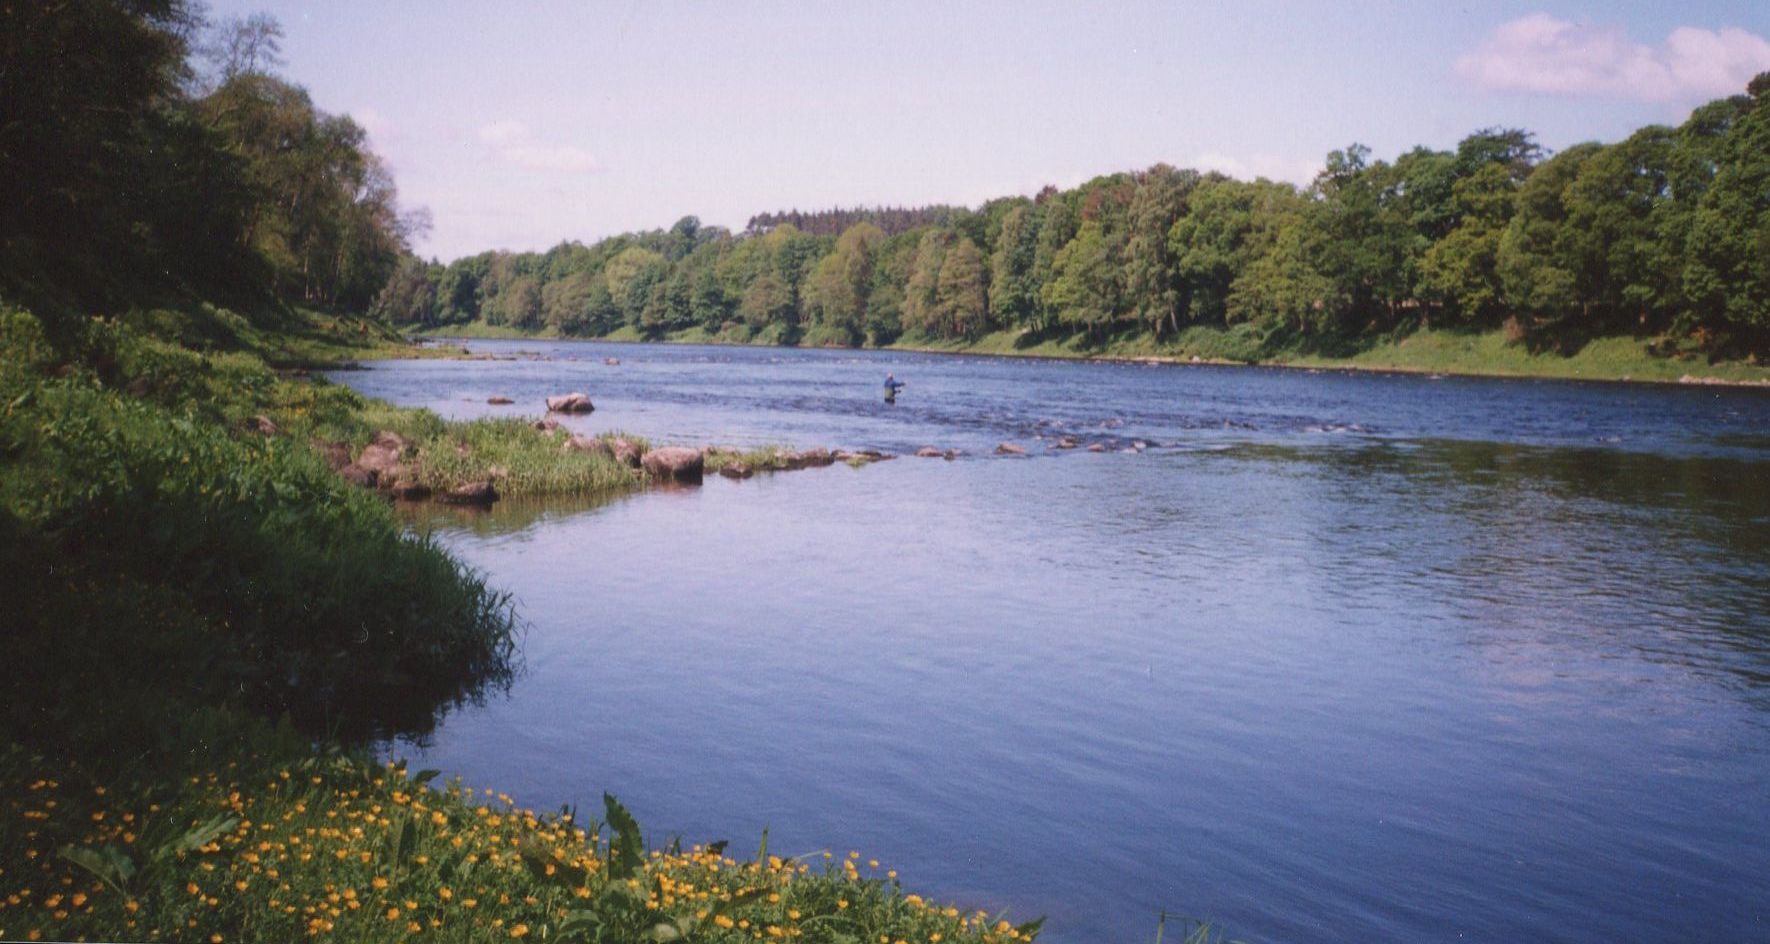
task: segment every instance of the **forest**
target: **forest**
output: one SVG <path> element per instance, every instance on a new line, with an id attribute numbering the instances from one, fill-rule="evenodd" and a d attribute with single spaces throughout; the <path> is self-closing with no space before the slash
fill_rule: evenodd
<path id="1" fill-rule="evenodd" d="M 471 323 L 572 336 L 603 336 L 626 328 L 647 338 L 696 327 L 723 340 L 826 345 L 884 345 L 903 339 L 964 340 L 1001 330 L 1079 337 L 1085 344 L 1136 336 L 1159 344 L 1196 325 L 1235 333 L 1249 349 L 1347 350 L 1364 340 L 1425 328 L 1496 330 L 1535 351 L 1567 351 L 1599 336 L 1630 335 L 1722 359 L 1770 355 L 1770 73 L 1737 95 L 1702 105 L 1677 127 L 1653 125 L 1615 144 L 1581 143 L 1551 155 L 1526 129 L 1488 128 L 1471 133 L 1449 151 L 1418 147 L 1389 161 L 1356 144 L 1333 152 L 1308 187 L 1159 165 L 1095 178 L 1073 189 L 995 199 L 977 208 L 863 209 L 759 214 L 739 235 L 686 216 L 667 229 L 563 244 L 541 253 L 486 252 L 444 264 L 406 256 L 375 303 L 375 311 L 396 325 L 432 329 Z"/>

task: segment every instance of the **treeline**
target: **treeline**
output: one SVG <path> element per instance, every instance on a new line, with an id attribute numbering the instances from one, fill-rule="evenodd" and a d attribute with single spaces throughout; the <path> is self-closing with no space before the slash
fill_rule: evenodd
<path id="1" fill-rule="evenodd" d="M 112 311 L 172 296 L 219 299 L 265 297 L 362 310 L 379 295 L 425 217 L 401 213 L 393 180 L 354 120 L 317 109 L 304 89 L 275 77 L 282 33 L 275 20 L 262 16 L 206 24 L 195 5 L 175 0 L 62 0 L 0 6 L 0 291 L 46 316 L 61 311 Z"/>
<path id="2" fill-rule="evenodd" d="M 810 212 L 795 210 L 754 215 L 748 220 L 746 233 L 761 234 L 781 225 L 790 225 L 803 232 L 819 236 L 837 236 L 858 223 L 870 223 L 882 230 L 888 237 L 922 227 L 947 225 L 956 215 L 968 212 L 967 208 L 945 205 L 933 205 L 921 207 L 885 207 L 838 209 Z"/>
<path id="3" fill-rule="evenodd" d="M 1487 128 L 1446 151 L 1417 148 L 1388 162 L 1359 145 L 1333 152 L 1309 187 L 1159 166 L 1095 179 L 1073 189 L 991 201 L 978 208 L 773 214 L 752 219 L 751 232 L 737 235 L 686 217 L 668 230 L 621 235 L 588 246 L 569 242 L 542 253 L 488 252 L 443 265 L 407 259 L 376 305 L 397 324 L 432 327 L 473 322 L 594 337 L 627 327 L 651 336 L 695 326 L 726 337 L 826 344 L 886 344 L 903 334 L 962 340 L 1000 329 L 1165 340 L 1198 325 L 1243 332 L 1262 344 L 1331 345 L 1426 326 L 1500 327 L 1535 347 L 1569 347 L 1599 335 L 1663 336 L 1725 356 L 1770 354 L 1770 73 L 1742 94 L 1703 105 L 1678 127 L 1650 126 L 1615 144 L 1584 143 L 1549 156 L 1526 130 Z M 939 217 L 898 230 L 903 214 Z"/>

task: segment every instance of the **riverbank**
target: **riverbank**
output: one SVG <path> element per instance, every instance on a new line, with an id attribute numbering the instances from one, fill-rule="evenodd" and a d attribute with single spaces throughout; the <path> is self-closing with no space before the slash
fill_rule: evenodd
<path id="1" fill-rule="evenodd" d="M 596 816 L 542 815 L 372 761 L 365 747 L 389 735 L 421 737 L 451 708 L 498 692 L 520 671 L 516 604 L 396 515 L 391 502 L 340 477 L 336 455 L 355 456 L 389 432 L 436 483 L 495 477 L 511 495 L 604 494 L 641 487 L 648 479 L 603 450 L 566 448 L 564 433 L 518 419 L 450 423 L 425 411 L 395 408 L 312 376 L 313 369 L 350 360 L 420 354 L 366 320 L 295 310 L 249 318 L 206 305 L 112 319 L 62 322 L 71 329 L 52 337 L 30 312 L 0 308 L 0 595 L 9 608 L 0 657 L 20 669 L 0 714 L 0 861 L 8 885 L 0 906 L 0 939 L 342 940 L 724 940 L 789 939 L 1025 941 L 1039 928 L 933 906 L 851 855 L 783 861 L 762 845 L 747 859 L 707 846 L 646 852 L 637 824 L 611 799 Z M 780 453 L 700 455 L 714 469 L 790 461 Z"/>
<path id="2" fill-rule="evenodd" d="M 1181 333 L 1176 341 L 1158 344 L 1145 337 L 1091 343 L 1083 336 L 1037 337 L 1021 331 L 992 332 L 970 341 L 946 341 L 907 335 L 886 346 L 862 349 L 966 355 L 1181 364 L 1203 364 L 1430 374 L 1650 383 L 1698 383 L 1770 387 L 1770 367 L 1739 361 L 1710 362 L 1695 354 L 1665 355 L 1654 352 L 1663 340 L 1614 337 L 1592 340 L 1571 354 L 1530 351 L 1526 346 L 1508 341 L 1503 331 L 1467 332 L 1427 329 L 1394 338 L 1337 357 L 1305 350 L 1266 352 L 1246 333 L 1194 327 Z M 660 343 L 771 346 L 768 340 L 744 340 L 731 333 L 715 334 L 696 327 L 650 339 L 629 326 L 596 338 L 565 337 L 550 331 L 532 332 L 477 323 L 420 331 L 418 337 L 474 339 L 592 340 L 616 343 Z"/>

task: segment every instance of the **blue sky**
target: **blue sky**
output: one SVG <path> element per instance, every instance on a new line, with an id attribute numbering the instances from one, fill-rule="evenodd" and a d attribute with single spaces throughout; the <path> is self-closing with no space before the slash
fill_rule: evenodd
<path id="1" fill-rule="evenodd" d="M 528 249 L 667 225 L 687 213 L 736 229 L 760 210 L 877 204 L 967 203 L 1163 162 L 1305 181 L 1329 149 L 1360 141 L 1384 158 L 1417 144 L 1448 148 L 1472 129 L 1492 125 L 1529 127 L 1552 149 L 1587 139 L 1614 140 L 1649 122 L 1677 123 L 1693 105 L 1742 88 L 1749 75 L 1770 69 L 1770 3 L 1749 0 L 1679 3 L 1178 2 L 1121 4 L 920 2 L 861 4 L 709 3 L 379 3 L 210 0 L 215 18 L 268 11 L 284 24 L 285 75 L 309 88 L 320 108 L 355 115 L 393 166 L 406 204 L 429 207 L 435 228 L 420 251 L 447 259 L 489 248 Z"/>

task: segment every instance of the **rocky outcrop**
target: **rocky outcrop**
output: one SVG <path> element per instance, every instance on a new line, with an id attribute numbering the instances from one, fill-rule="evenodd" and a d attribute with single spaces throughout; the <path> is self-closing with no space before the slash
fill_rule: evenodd
<path id="1" fill-rule="evenodd" d="M 437 496 L 438 500 L 445 504 L 487 506 L 496 502 L 499 496 L 494 485 L 488 481 L 478 481 L 456 486 Z"/>
<path id="2" fill-rule="evenodd" d="M 995 452 L 999 455 L 1025 455 L 1026 451 L 1024 447 L 1012 443 L 1004 442 L 996 447 Z"/>
<path id="3" fill-rule="evenodd" d="M 594 407 L 587 394 L 580 392 L 574 392 L 558 396 L 548 397 L 546 403 L 549 412 L 555 412 L 573 414 L 593 413 Z"/>
<path id="4" fill-rule="evenodd" d="M 642 459 L 642 467 L 654 480 L 682 483 L 698 483 L 702 481 L 704 470 L 704 456 L 700 450 L 683 447 L 664 447 L 646 452 Z"/>

